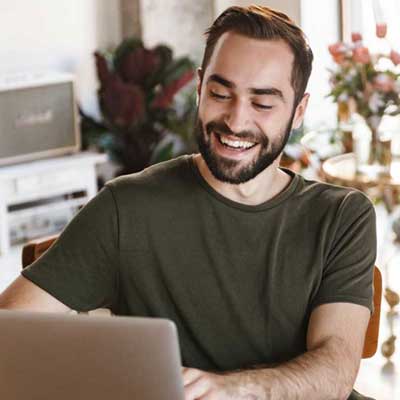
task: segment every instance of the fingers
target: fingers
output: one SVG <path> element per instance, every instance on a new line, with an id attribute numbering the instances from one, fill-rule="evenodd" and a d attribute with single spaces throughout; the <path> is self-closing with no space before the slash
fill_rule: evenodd
<path id="1" fill-rule="evenodd" d="M 205 375 L 203 375 L 196 377 L 198 378 L 194 380 L 190 383 L 184 386 L 184 399 L 186 400 L 190 400 L 203 399 L 205 395 L 209 392 L 210 388 L 210 382 Z"/>
<path id="2" fill-rule="evenodd" d="M 184 386 L 185 386 L 193 382 L 203 375 L 205 373 L 204 372 L 198 369 L 182 367 L 183 380 Z"/>
<path id="3" fill-rule="evenodd" d="M 185 400 L 195 400 L 202 399 L 204 395 L 206 395 L 210 388 L 211 383 L 207 373 L 198 369 L 182 367 L 183 380 L 184 386 L 184 396 Z"/>

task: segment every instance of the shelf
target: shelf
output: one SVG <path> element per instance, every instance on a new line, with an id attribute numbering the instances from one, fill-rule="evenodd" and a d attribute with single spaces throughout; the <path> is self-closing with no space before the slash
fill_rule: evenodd
<path id="1" fill-rule="evenodd" d="M 87 203 L 88 199 L 85 195 L 84 197 L 76 199 L 64 200 L 58 203 L 53 203 L 41 205 L 34 207 L 29 208 L 10 212 L 8 218 L 11 223 L 19 219 L 23 219 L 30 218 L 37 215 L 46 214 L 65 209 L 77 207 L 82 206 Z"/>

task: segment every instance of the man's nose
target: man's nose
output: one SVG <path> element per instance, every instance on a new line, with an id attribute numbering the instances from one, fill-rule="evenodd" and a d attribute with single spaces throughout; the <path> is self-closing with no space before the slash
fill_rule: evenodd
<path id="1" fill-rule="evenodd" d="M 249 127 L 249 111 L 247 106 L 244 101 L 236 100 L 230 104 L 229 108 L 226 112 L 225 118 L 225 122 L 232 132 L 239 132 L 245 130 Z"/>

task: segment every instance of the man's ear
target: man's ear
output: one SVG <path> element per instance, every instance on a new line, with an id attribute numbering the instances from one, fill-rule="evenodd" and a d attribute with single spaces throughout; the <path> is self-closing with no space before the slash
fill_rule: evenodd
<path id="1" fill-rule="evenodd" d="M 302 124 L 310 95 L 309 93 L 305 93 L 302 98 L 298 105 L 297 105 L 295 114 L 292 125 L 292 129 L 296 129 L 300 128 L 301 124 Z"/>
<path id="2" fill-rule="evenodd" d="M 198 75 L 197 82 L 197 106 L 199 103 L 199 101 L 201 93 L 201 88 L 203 77 L 203 71 L 201 67 L 200 66 L 197 70 L 197 77 Z"/>

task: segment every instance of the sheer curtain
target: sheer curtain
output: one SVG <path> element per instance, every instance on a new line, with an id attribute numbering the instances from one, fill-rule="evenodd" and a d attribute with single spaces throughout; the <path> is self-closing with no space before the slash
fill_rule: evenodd
<path id="1" fill-rule="evenodd" d="M 336 127 L 337 117 L 336 106 L 331 99 L 325 97 L 330 92 L 329 79 L 329 75 L 327 68 L 333 66 L 332 58 L 328 51 L 328 46 L 333 43 L 339 41 L 339 15 L 338 0 L 325 0 L 321 1 L 313 0 L 301 0 L 301 26 L 308 38 L 311 47 L 314 53 L 313 69 L 307 90 L 311 95 L 307 111 L 305 117 L 305 125 L 308 130 L 331 128 Z"/>
<path id="2" fill-rule="evenodd" d="M 351 41 L 351 32 L 358 32 L 362 34 L 364 45 L 369 48 L 371 53 L 378 53 L 389 54 L 392 49 L 400 53 L 400 0 L 340 0 L 342 4 L 342 17 L 343 25 L 342 36 L 343 40 L 347 42 Z M 396 162 L 400 161 L 400 116 L 388 117 L 384 116 L 379 130 L 384 131 L 392 137 L 392 154 L 393 158 Z M 377 23 L 382 24 L 386 24 L 387 30 L 385 37 L 381 38 L 377 37 L 376 28 Z M 382 68 L 394 68 L 389 61 L 387 65 L 382 65 Z"/>
<path id="3" fill-rule="evenodd" d="M 400 10 L 400 0 L 343 0 L 343 10 L 347 24 L 345 27 L 344 40 L 349 41 L 351 32 L 358 32 L 362 34 L 366 45 L 372 53 L 381 52 L 389 52 L 391 48 L 400 52 L 400 30 L 399 26 Z M 376 35 L 375 23 L 386 23 L 387 27 L 387 33 L 385 38 L 378 38 Z"/>

